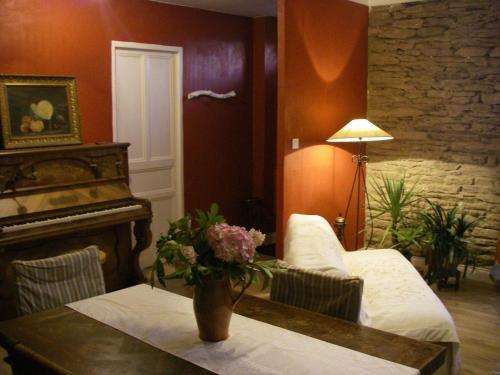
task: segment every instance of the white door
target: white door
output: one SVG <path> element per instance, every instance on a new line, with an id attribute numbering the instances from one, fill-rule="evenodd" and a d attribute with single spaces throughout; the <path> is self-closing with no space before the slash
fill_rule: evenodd
<path id="1" fill-rule="evenodd" d="M 181 101 L 182 97 L 182 48 L 126 42 L 112 41 L 113 124 L 113 136 L 115 141 L 131 143 L 128 154 L 129 158 L 130 185 L 133 195 L 151 200 L 154 215 L 152 224 L 153 240 L 151 248 L 142 253 L 140 261 L 142 269 L 152 264 L 155 253 L 155 243 L 161 232 L 166 233 L 169 222 L 182 216 L 184 211 L 183 198 L 182 129 Z"/>

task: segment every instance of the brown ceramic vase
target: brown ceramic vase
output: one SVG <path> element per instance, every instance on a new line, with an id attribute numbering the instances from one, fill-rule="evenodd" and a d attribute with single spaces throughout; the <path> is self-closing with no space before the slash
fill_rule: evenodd
<path id="1" fill-rule="evenodd" d="M 193 302 L 195 315 L 199 331 L 199 336 L 201 340 L 215 342 L 227 339 L 229 335 L 229 325 L 233 309 L 232 289 L 228 277 L 219 280 L 205 279 L 203 287 L 195 286 Z"/>

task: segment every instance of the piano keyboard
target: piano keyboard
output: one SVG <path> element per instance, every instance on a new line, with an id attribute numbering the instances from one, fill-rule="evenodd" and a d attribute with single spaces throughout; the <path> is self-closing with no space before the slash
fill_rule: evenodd
<path id="1" fill-rule="evenodd" d="M 142 205 L 136 204 L 137 205 L 132 205 L 115 208 L 96 211 L 89 212 L 81 214 L 71 215 L 51 219 L 29 222 L 24 223 L 15 225 L 7 226 L 1 228 L 3 233 L 13 232 L 23 230 L 39 227 L 71 222 L 79 220 L 86 219 L 119 213 L 124 212 L 131 211 L 139 209 L 144 207 Z"/>

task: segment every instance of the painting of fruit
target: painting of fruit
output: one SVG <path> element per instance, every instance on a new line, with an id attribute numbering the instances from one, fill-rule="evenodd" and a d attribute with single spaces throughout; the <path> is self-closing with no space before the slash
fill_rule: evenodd
<path id="1" fill-rule="evenodd" d="M 81 143 L 78 108 L 76 94 L 76 80 L 72 77 L 53 77 L 31 76 L 0 75 L 0 108 L 2 132 L 2 141 L 5 148 L 32 147 L 60 144 L 77 144 Z"/>
<path id="2" fill-rule="evenodd" d="M 28 123 L 24 122 L 20 125 L 20 131 L 23 133 L 27 133 L 31 131 L 31 122 Z"/>
<path id="3" fill-rule="evenodd" d="M 11 122 L 19 124 L 12 129 L 12 136 L 31 136 L 30 132 L 49 134 L 63 134 L 68 132 L 67 123 L 63 120 L 68 117 L 68 110 L 66 96 L 66 91 L 64 87 L 20 87 L 9 87 L 7 91 L 9 102 Z M 23 124 L 30 122 L 29 131 L 26 131 L 27 127 Z"/>
<path id="4" fill-rule="evenodd" d="M 45 126 L 44 125 L 43 121 L 39 120 L 35 120 L 37 121 L 32 121 L 30 125 L 30 130 L 35 133 L 39 133 L 43 132 Z"/>

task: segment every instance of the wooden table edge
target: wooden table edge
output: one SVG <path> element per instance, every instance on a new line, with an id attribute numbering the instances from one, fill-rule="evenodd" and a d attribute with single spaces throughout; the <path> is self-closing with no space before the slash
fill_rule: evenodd
<path id="1" fill-rule="evenodd" d="M 399 340 L 416 343 L 432 351 L 434 356 L 421 365 L 420 368 L 416 368 L 423 375 L 429 375 L 435 372 L 444 363 L 446 348 L 440 345 L 428 342 L 424 342 L 382 331 L 374 328 L 363 326 L 326 315 L 306 310 L 274 301 L 249 295 L 245 295 L 236 307 L 234 312 L 240 315 L 282 328 L 337 345 L 369 355 L 414 368 L 413 366 L 377 355 L 372 352 L 357 348 L 355 349 L 351 347 L 337 344 L 333 339 L 328 340 L 318 334 L 310 334 L 299 328 L 287 326 L 286 322 L 272 322 L 264 316 L 255 316 L 252 312 L 251 308 L 247 307 L 250 311 L 243 310 L 241 305 L 253 305 L 254 307 L 260 305 L 274 305 L 286 315 L 291 312 L 301 315 L 307 315 L 317 321 L 331 321 L 345 326 L 349 326 L 355 330 L 360 330 L 378 335 L 387 336 L 393 336 Z M 7 326 L 14 320 L 20 325 L 24 321 L 31 321 L 35 317 L 52 319 L 70 314 L 76 314 L 86 319 L 90 319 L 105 327 L 111 328 L 121 334 L 126 335 L 134 339 L 142 342 L 155 350 L 161 350 L 126 333 L 101 322 L 68 307 L 64 306 L 53 309 L 44 311 L 34 314 L 21 317 L 12 320 L 0 321 L 0 333 L 11 331 Z M 14 337 L 10 337 L 9 334 L 3 334 L 12 341 L 20 343 L 25 347 L 33 350 L 28 343 L 24 343 Z"/>

